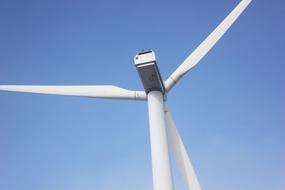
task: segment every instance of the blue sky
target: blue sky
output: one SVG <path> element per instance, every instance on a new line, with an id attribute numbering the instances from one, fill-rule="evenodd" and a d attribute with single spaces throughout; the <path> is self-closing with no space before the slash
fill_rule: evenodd
<path id="1" fill-rule="evenodd" d="M 194 165 L 203 189 L 236 190 L 283 190 L 285 186 L 285 87 L 285 36 L 285 2 L 281 0 L 269 1 L 255 0 L 214 48 L 188 75 L 184 77 L 168 96 L 168 103 Z M 165 80 L 176 68 L 237 4 L 238 0 L 139 1 L 135 0 L 110 1 L 66 0 L 38 1 L 0 0 L 0 84 L 60 84 L 64 85 L 105 84 L 112 84 L 131 89 L 143 89 L 133 63 L 133 57 L 139 50 L 152 48 L 155 52 Z M 147 106 L 145 102 L 101 100 L 70 97 L 0 92 L 0 189 L 11 190 L 59 190 L 130 189 L 143 190 L 152 188 L 150 151 Z M 174 177 L 176 181 L 176 189 L 185 189 L 182 182 L 174 167 Z"/>

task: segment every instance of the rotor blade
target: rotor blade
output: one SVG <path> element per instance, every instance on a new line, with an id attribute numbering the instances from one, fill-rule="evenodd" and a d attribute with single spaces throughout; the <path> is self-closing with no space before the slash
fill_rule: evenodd
<path id="1" fill-rule="evenodd" d="M 165 83 L 166 90 L 169 91 L 178 81 L 183 76 L 201 60 L 217 42 L 231 26 L 245 9 L 249 4 L 252 0 L 242 0 L 230 14 L 225 18 L 209 36 L 197 47 L 171 75 L 167 80 Z"/>
<path id="2" fill-rule="evenodd" d="M 170 151 L 174 158 L 182 176 L 188 189 L 189 190 L 201 190 L 201 188 L 194 170 L 190 160 L 187 153 L 186 149 L 180 136 L 170 112 L 165 108 L 166 109 L 165 113 L 166 125 L 166 129 L 168 140 L 168 144 L 170 147 Z"/>
<path id="3" fill-rule="evenodd" d="M 145 92 L 141 91 L 133 91 L 110 85 L 85 86 L 45 86 L 17 85 L 0 85 L 0 90 L 8 91 L 21 92 L 33 93 L 46 94 L 58 95 L 73 96 L 89 97 L 93 98 L 116 99 L 122 99 L 141 100 L 145 100 L 146 98 Z"/>

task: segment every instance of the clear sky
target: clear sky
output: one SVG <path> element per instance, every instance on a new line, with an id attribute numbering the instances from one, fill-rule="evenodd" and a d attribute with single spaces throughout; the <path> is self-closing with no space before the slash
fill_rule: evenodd
<path id="1" fill-rule="evenodd" d="M 233 26 L 212 50 L 173 90 L 168 97 L 168 103 L 194 165 L 202 187 L 207 190 L 284 190 L 285 186 L 285 39 L 285 0 L 255 0 Z M 152 48 L 155 52 L 165 80 L 189 54 L 220 22 L 237 4 L 238 0 L 163 1 L 111 0 L 98 1 L 80 0 L 24 0 L 0 0 L 0 84 L 62 84 L 71 85 L 112 84 L 131 89 L 143 89 L 133 63 L 134 54 L 140 50 Z M 0 189 L 11 190 L 119 190 L 144 190 L 152 188 L 151 164 L 147 108 L 146 102 L 100 100 L 84 98 L 0 92 Z M 175 167 L 176 189 L 185 189 Z"/>

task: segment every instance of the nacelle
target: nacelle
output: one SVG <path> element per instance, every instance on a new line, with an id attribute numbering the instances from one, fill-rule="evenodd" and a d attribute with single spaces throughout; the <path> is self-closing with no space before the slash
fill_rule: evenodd
<path id="1" fill-rule="evenodd" d="M 134 59 L 134 62 L 138 71 L 145 90 L 147 94 L 151 91 L 159 91 L 163 93 L 164 94 L 165 92 L 164 81 L 163 81 L 156 61 L 155 54 L 152 50 L 146 50 L 148 51 L 143 51 L 137 54 Z"/>

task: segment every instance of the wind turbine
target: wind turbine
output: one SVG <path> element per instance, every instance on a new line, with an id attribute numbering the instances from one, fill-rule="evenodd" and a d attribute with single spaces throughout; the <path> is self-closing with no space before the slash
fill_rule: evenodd
<path id="1" fill-rule="evenodd" d="M 251 0 L 242 0 L 233 10 L 217 27 L 185 60 L 171 75 L 168 79 L 164 82 L 160 73 L 156 60 L 154 52 L 151 50 L 141 52 L 136 55 L 134 61 L 144 87 L 144 91 L 133 91 L 110 85 L 84 86 L 48 86 L 4 85 L 0 85 L 0 90 L 20 92 L 47 94 L 98 98 L 113 99 L 138 100 L 144 100 L 148 102 L 149 118 L 150 132 L 151 150 L 153 181 L 153 190 L 174 190 L 170 161 L 170 153 L 172 154 L 177 164 L 181 174 L 189 190 L 201 190 L 201 188 L 181 138 L 170 113 L 167 107 L 167 94 L 178 81 L 204 57 L 207 53 L 217 42 L 230 27 L 251 2 Z"/>

